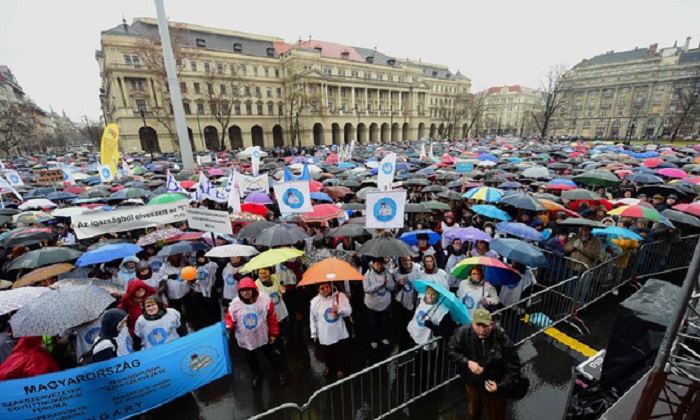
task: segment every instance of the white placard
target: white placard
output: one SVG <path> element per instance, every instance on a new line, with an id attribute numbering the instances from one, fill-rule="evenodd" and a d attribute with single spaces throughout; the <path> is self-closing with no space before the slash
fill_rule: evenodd
<path id="1" fill-rule="evenodd" d="M 182 200 L 171 203 L 145 206 L 126 207 L 110 211 L 90 213 L 71 217 L 78 240 L 112 232 L 113 233 L 145 228 L 160 225 L 170 224 L 186 220 L 185 210 L 190 205 L 187 201 Z"/>
<path id="2" fill-rule="evenodd" d="M 279 207 L 281 213 L 308 213 L 313 212 L 313 207 L 311 203 L 309 187 L 309 181 L 290 181 L 276 184 L 273 186 Z"/>
<path id="3" fill-rule="evenodd" d="M 268 174 L 266 173 L 257 177 L 245 175 L 236 172 L 234 176 L 240 192 L 241 196 L 245 196 L 250 193 L 255 192 L 260 192 L 269 193 L 269 183 Z"/>
<path id="4" fill-rule="evenodd" d="M 218 211 L 201 208 L 193 208 L 189 207 L 185 209 L 189 228 L 207 232 L 213 232 L 221 234 L 232 234 L 232 228 L 228 212 L 224 211 Z"/>
<path id="5" fill-rule="evenodd" d="M 384 157 L 380 163 L 378 169 L 378 188 L 383 191 L 388 191 L 392 189 L 392 185 L 395 171 L 397 155 L 394 153 L 390 153 Z"/>
<path id="6" fill-rule="evenodd" d="M 399 190 L 397 191 L 391 191 L 371 193 L 367 194 L 365 215 L 366 213 L 366 228 L 400 228 L 404 226 L 404 216 L 406 197 L 406 190 Z"/>

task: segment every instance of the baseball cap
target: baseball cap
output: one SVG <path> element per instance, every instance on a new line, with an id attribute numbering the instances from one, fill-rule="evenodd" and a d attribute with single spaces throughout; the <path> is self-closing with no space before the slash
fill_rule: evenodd
<path id="1" fill-rule="evenodd" d="M 479 324 L 491 324 L 492 320 L 492 318 L 490 312 L 484 309 L 479 309 L 475 310 L 472 316 L 472 322 Z"/>

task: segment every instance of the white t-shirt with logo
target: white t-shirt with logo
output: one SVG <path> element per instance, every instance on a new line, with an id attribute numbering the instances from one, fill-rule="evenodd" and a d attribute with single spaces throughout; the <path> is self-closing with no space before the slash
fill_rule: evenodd
<path id="1" fill-rule="evenodd" d="M 165 314 L 160 319 L 154 320 L 147 320 L 142 314 L 138 319 L 135 325 L 134 331 L 136 335 L 140 337 L 143 347 L 147 349 L 161 345 L 171 341 L 179 337 L 177 330 L 180 325 L 180 313 L 176 310 L 168 307 Z"/>
<path id="2" fill-rule="evenodd" d="M 320 294 L 313 298 L 310 305 L 310 335 L 312 338 L 317 337 L 320 344 L 325 345 L 331 345 L 349 336 L 344 322 L 341 318 L 351 316 L 352 310 L 348 298 L 342 293 L 338 293 L 338 310 L 337 315 L 333 314 L 332 308 L 335 298 L 331 295 L 324 299 Z"/>

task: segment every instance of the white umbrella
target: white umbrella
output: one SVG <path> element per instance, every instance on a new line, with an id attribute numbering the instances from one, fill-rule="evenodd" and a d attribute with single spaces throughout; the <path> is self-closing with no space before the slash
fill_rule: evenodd
<path id="1" fill-rule="evenodd" d="M 34 300 L 41 295 L 49 290 L 47 287 L 21 287 L 18 288 L 0 292 L 0 316 L 19 309 L 24 305 Z"/>
<path id="2" fill-rule="evenodd" d="M 225 245 L 216 247 L 212 249 L 205 254 L 206 257 L 222 258 L 241 257 L 249 257 L 258 254 L 259 252 L 257 249 L 251 246 L 242 245 L 234 244 L 229 245 Z"/>
<path id="3" fill-rule="evenodd" d="M 82 180 L 91 176 L 85 173 L 73 173 L 73 179 L 78 180 L 76 181 Z"/>
<path id="4" fill-rule="evenodd" d="M 260 151 L 258 147 L 254 147 L 252 146 L 247 148 L 243 151 L 239 153 L 238 152 L 238 157 L 246 157 L 250 158 L 252 155 L 253 151 L 258 150 L 260 154 L 260 157 L 263 158 L 268 156 L 268 153 L 261 150 Z"/>
<path id="5" fill-rule="evenodd" d="M 65 207 L 63 208 L 59 208 L 52 211 L 52 216 L 59 217 L 71 217 L 75 216 L 80 215 L 90 209 L 86 207 Z"/>
<path id="6" fill-rule="evenodd" d="M 50 208 L 57 207 L 57 205 L 51 201 L 47 199 L 39 198 L 41 199 L 31 199 L 26 201 L 18 207 L 22 210 L 36 209 L 40 209 L 50 207 Z"/>

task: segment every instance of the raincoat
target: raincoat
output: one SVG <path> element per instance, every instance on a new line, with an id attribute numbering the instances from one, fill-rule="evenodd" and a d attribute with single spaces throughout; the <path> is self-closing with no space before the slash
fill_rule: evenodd
<path id="1" fill-rule="evenodd" d="M 310 306 L 310 336 L 312 339 L 317 338 L 321 345 L 331 345 L 343 339 L 348 338 L 349 334 L 342 319 L 350 316 L 352 312 L 348 298 L 342 293 L 338 293 L 338 309 L 337 314 L 333 315 L 332 308 L 335 299 L 332 294 L 325 298 L 319 294 L 312 299 Z"/>
<path id="2" fill-rule="evenodd" d="M 114 283 L 119 285 L 126 290 L 130 281 L 136 278 L 136 269 L 129 269 L 124 265 L 128 262 L 138 263 L 139 259 L 133 256 L 132 257 L 124 257 L 121 263 L 119 271 L 116 277 L 113 281 Z"/>
<path id="3" fill-rule="evenodd" d="M 42 336 L 31 336 L 21 338 L 6 361 L 0 365 L 0 381 L 27 378 L 60 371 L 59 367 L 48 351 L 42 348 Z"/>
<path id="4" fill-rule="evenodd" d="M 275 274 L 270 274 L 270 281 L 268 285 L 264 284 L 259 278 L 255 283 L 259 291 L 269 296 L 274 305 L 278 321 L 283 321 L 288 315 L 288 311 L 282 296 L 285 290 L 285 289 L 281 282 L 279 277 Z"/>
<path id="5" fill-rule="evenodd" d="M 239 296 L 232 301 L 226 313 L 226 317 L 225 321 L 227 330 L 234 331 L 237 342 L 240 347 L 249 350 L 254 350 L 267 344 L 270 337 L 276 337 L 279 333 L 279 326 L 275 311 L 274 305 L 270 298 L 266 295 L 259 293 L 254 281 L 249 278 L 245 278 L 240 281 L 239 288 Z M 249 288 L 254 291 L 250 304 L 243 301 L 240 296 L 240 290 Z"/>
<path id="6" fill-rule="evenodd" d="M 145 288 L 146 292 L 143 299 L 152 295 L 156 294 L 156 289 L 152 288 L 142 281 L 137 278 L 129 283 L 126 293 L 121 299 L 118 308 L 124 310 L 128 313 L 128 317 L 127 324 L 129 332 L 132 336 L 134 333 L 134 327 L 137 320 L 143 313 L 143 309 L 141 303 L 134 302 L 133 297 L 136 291 L 141 288 Z"/>

